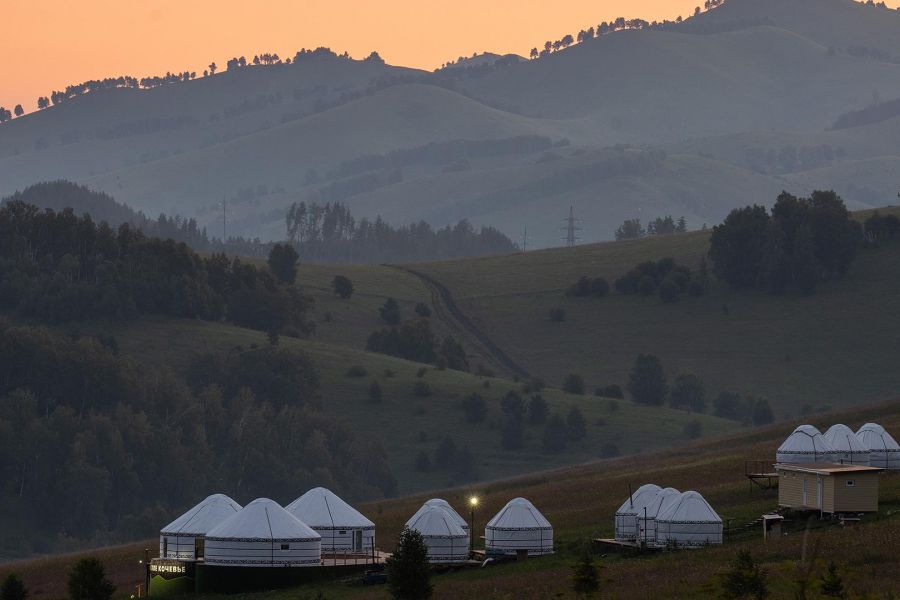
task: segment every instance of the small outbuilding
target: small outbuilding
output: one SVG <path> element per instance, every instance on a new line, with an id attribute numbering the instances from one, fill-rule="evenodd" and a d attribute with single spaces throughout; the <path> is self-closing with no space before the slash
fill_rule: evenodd
<path id="1" fill-rule="evenodd" d="M 800 464 L 776 464 L 775 468 L 779 478 L 779 506 L 799 510 L 817 510 L 823 514 L 877 512 L 879 492 L 879 473 L 883 470 L 877 467 L 858 465 L 843 465 L 831 463 L 804 463 Z"/>
<path id="2" fill-rule="evenodd" d="M 689 491 L 681 494 L 662 512 L 656 518 L 657 537 L 655 545 L 659 547 L 694 548 L 709 545 L 723 544 L 723 523 L 721 518 L 702 496 L 697 491 Z"/>
<path id="3" fill-rule="evenodd" d="M 891 470 L 900 469 L 900 447 L 896 441 L 881 425 L 874 423 L 866 423 L 857 431 L 857 436 L 860 441 L 870 452 L 870 466 Z"/>
<path id="4" fill-rule="evenodd" d="M 429 562 L 433 564 L 444 564 L 461 563 L 468 559 L 470 542 L 468 533 L 463 529 L 449 511 L 443 506 L 434 504 L 430 506 L 426 504 L 405 524 L 407 528 L 418 531 L 422 535 L 427 548 L 427 557 Z"/>
<path id="5" fill-rule="evenodd" d="M 321 551 L 328 554 L 343 553 L 365 554 L 371 552 L 374 547 L 375 524 L 331 491 L 322 487 L 315 487 L 299 497 L 285 508 L 288 512 L 318 533 L 322 539 Z"/>
<path id="6" fill-rule="evenodd" d="M 776 462 L 781 463 L 803 463 L 834 462 L 837 454 L 818 429 L 810 425 L 801 425 L 795 429 L 787 439 L 781 444 L 776 453 Z"/>
<path id="7" fill-rule="evenodd" d="M 553 529 L 551 524 L 531 502 L 523 498 L 515 498 L 507 503 L 487 524 L 485 531 L 485 550 L 487 554 L 532 555 L 532 556 L 553 553 Z"/>
<path id="8" fill-rule="evenodd" d="M 209 531 L 241 510 L 242 506 L 226 495 L 222 494 L 213 494 L 203 500 L 166 526 L 160 532 L 160 542 L 159 557 L 165 559 L 196 560 L 204 557 L 204 545 L 205 535 Z"/>
<path id="9" fill-rule="evenodd" d="M 321 536 L 274 501 L 266 498 L 255 500 L 206 534 L 205 561 L 206 566 L 233 567 L 302 567 L 317 566 L 321 564 Z"/>
<path id="10" fill-rule="evenodd" d="M 870 452 L 851 429 L 843 424 L 836 424 L 829 428 L 823 435 L 825 439 L 832 447 L 835 451 L 835 462 L 843 464 L 847 464 L 868 466 L 870 462 Z"/>
<path id="11" fill-rule="evenodd" d="M 636 541 L 638 529 L 637 520 L 638 514 L 643 512 L 643 508 L 655 497 L 660 490 L 659 486 L 651 483 L 640 486 L 620 507 L 616 512 L 614 521 L 615 541 Z"/>
<path id="12" fill-rule="evenodd" d="M 447 501 L 441 498 L 432 498 L 425 502 L 421 508 L 411 517 L 410 522 L 414 519 L 422 512 L 431 507 L 440 507 L 450 514 L 454 521 L 465 531 L 467 536 L 471 539 L 470 525 Z"/>

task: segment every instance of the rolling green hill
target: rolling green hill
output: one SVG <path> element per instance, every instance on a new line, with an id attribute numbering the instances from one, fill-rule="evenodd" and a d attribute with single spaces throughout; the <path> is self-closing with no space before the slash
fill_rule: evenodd
<path id="1" fill-rule="evenodd" d="M 900 588 L 900 577 L 894 567 L 900 522 L 900 478 L 891 474 L 880 478 L 880 515 L 864 517 L 858 527 L 848 528 L 826 521 L 796 519 L 787 523 L 787 536 L 765 543 L 754 520 L 776 506 L 775 493 L 749 489 L 744 474 L 745 459 L 773 459 L 775 450 L 794 425 L 784 424 L 750 432 L 741 432 L 683 448 L 560 469 L 517 478 L 441 491 L 439 495 L 461 510 L 471 493 L 481 498 L 475 524 L 477 530 L 510 498 L 523 495 L 532 501 L 553 523 L 557 555 L 483 569 L 469 569 L 435 575 L 435 599 L 470 597 L 521 598 L 525 600 L 578 597 L 571 590 L 572 568 L 586 540 L 612 535 L 614 513 L 631 490 L 646 482 L 700 491 L 730 527 L 723 547 L 637 556 L 605 553 L 595 559 L 599 568 L 602 594 L 609 597 L 708 598 L 719 594 L 720 579 L 739 550 L 749 549 L 765 570 L 772 597 L 791 597 L 799 563 L 805 557 L 813 579 L 819 579 L 830 560 L 837 564 L 846 587 L 856 597 L 878 597 Z M 82 553 L 0 564 L 0 576 L 13 571 L 21 573 L 35 598 L 54 598 L 64 593 L 66 571 Z M 103 560 L 121 598 L 127 596 L 143 575 L 138 561 L 145 547 L 153 549 L 158 543 L 153 539 L 138 544 L 100 549 L 91 553 Z M 390 549 L 404 522 L 432 493 L 362 505 L 360 509 L 376 522 L 380 547 Z M 283 591 L 241 595 L 244 600 L 277 600 L 320 591 L 330 599 L 388 599 L 385 588 L 367 588 L 348 581 Z M 813 422 L 820 428 L 840 421 L 854 427 L 866 421 L 877 421 L 893 432 L 900 428 L 900 403 L 895 402 L 821 416 Z"/>

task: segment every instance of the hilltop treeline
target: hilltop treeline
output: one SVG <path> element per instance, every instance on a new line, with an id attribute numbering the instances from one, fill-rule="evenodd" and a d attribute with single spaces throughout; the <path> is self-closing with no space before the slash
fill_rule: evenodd
<path id="1" fill-rule="evenodd" d="M 318 369 L 304 354 L 278 346 L 233 350 L 226 355 L 200 356 L 191 367 L 191 387 L 168 371 L 142 368 L 113 354 L 114 340 L 54 336 L 44 329 L 16 326 L 0 318 L 0 507 L 0 555 L 57 551 L 86 543 L 99 544 L 150 536 L 186 508 L 215 490 L 230 494 L 240 501 L 264 495 L 288 501 L 313 485 L 326 485 L 357 499 L 392 495 L 397 485 L 379 444 L 320 412 Z"/>
<path id="2" fill-rule="evenodd" d="M 456 258 L 481 255 L 513 252 L 517 248 L 509 238 L 494 228 L 484 227 L 476 231 L 467 220 L 435 230 L 425 221 L 402 227 L 392 227 L 379 217 L 372 221 L 364 218 L 357 222 L 348 207 L 340 203 L 321 204 L 300 202 L 291 206 L 286 217 L 287 236 L 302 259 L 375 263 Z"/>
<path id="3" fill-rule="evenodd" d="M 833 130 L 837 130 L 863 126 L 887 120 L 895 117 L 900 116 L 900 98 L 889 101 L 878 103 L 860 110 L 846 112 L 838 116 L 831 128 Z"/>
<path id="4" fill-rule="evenodd" d="M 12 310 L 24 316 L 55 323 L 101 317 L 126 319 L 145 314 L 154 314 L 210 320 L 226 319 L 239 325 L 267 331 L 282 331 L 292 335 L 307 334 L 309 327 L 304 317 L 311 301 L 295 288 L 282 285 L 269 271 L 220 254 L 202 258 L 185 244 L 147 236 L 125 224 L 114 230 L 104 222 L 97 224 L 86 214 L 78 218 L 71 209 L 42 211 L 35 206 L 15 200 L 0 206 L 0 309 Z"/>

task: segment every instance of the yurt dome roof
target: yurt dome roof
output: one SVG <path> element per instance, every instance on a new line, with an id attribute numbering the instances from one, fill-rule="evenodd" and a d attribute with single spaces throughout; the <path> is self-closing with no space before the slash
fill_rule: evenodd
<path id="1" fill-rule="evenodd" d="M 258 498 L 207 533 L 207 540 L 273 541 L 311 541 L 320 540 L 321 536 L 287 511 L 276 502 L 267 498 Z"/>
<path id="2" fill-rule="evenodd" d="M 621 515 L 630 514 L 635 514 L 655 498 L 661 488 L 657 485 L 651 483 L 640 486 L 622 505 L 616 513 Z"/>
<path id="3" fill-rule="evenodd" d="M 827 441 L 818 429 L 810 425 L 801 425 L 795 429 L 777 450 L 778 453 L 793 454 L 802 454 L 818 455 L 834 453 L 834 449 Z"/>
<path id="4" fill-rule="evenodd" d="M 706 523 L 710 522 L 721 523 L 721 519 L 715 511 L 697 491 L 688 491 L 683 493 L 663 512 L 657 516 L 657 521 L 662 521 L 674 523 Z"/>
<path id="5" fill-rule="evenodd" d="M 209 531 L 242 509 L 240 505 L 225 494 L 212 494 L 193 507 L 162 529 L 160 534 L 167 535 L 198 536 L 204 535 Z"/>
<path id="6" fill-rule="evenodd" d="M 843 424 L 835 424 L 828 429 L 823 435 L 826 441 L 836 450 L 840 452 L 861 453 L 868 453 L 869 449 L 862 443 L 856 434 L 850 428 Z"/>
<path id="7" fill-rule="evenodd" d="M 544 529 L 552 529 L 551 523 L 535 508 L 531 502 L 523 498 L 515 498 L 507 503 L 488 523 L 487 527 L 492 529 L 513 530 Z"/>
<path id="8" fill-rule="evenodd" d="M 641 507 L 641 513 L 637 514 L 641 517 L 645 507 L 646 513 L 648 518 L 657 518 L 662 514 L 673 504 L 677 501 L 681 494 L 680 490 L 669 487 L 659 491 L 644 507 Z"/>
<path id="9" fill-rule="evenodd" d="M 869 450 L 886 451 L 898 450 L 900 447 L 894 438 L 880 425 L 873 423 L 867 423 L 861 427 L 857 433 L 857 436 L 862 444 Z"/>
<path id="10" fill-rule="evenodd" d="M 374 523 L 367 518 L 331 491 L 322 487 L 317 487 L 308 491 L 286 507 L 288 512 L 310 527 L 317 529 L 367 529 L 375 527 Z"/>
<path id="11" fill-rule="evenodd" d="M 446 500 L 439 498 L 432 498 L 425 502 L 409 521 L 411 521 L 417 517 L 428 508 L 433 507 L 437 507 L 446 511 L 460 527 L 467 531 L 470 528 L 468 522 L 457 512 L 453 508 Z"/>
<path id="12" fill-rule="evenodd" d="M 457 523 L 455 519 L 443 506 L 437 505 L 426 506 L 421 508 L 406 524 L 408 528 L 418 530 L 424 537 L 450 537 L 454 538 L 463 537 L 468 537 L 468 533 Z"/>

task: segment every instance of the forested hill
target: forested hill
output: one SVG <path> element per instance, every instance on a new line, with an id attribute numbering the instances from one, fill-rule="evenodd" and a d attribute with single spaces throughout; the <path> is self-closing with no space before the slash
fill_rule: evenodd
<path id="1" fill-rule="evenodd" d="M 882 105 L 900 97 L 899 12 L 884 7 L 845 0 L 719 0 L 679 23 L 649 23 L 632 15 L 600 14 L 580 32 L 536 32 L 534 60 L 506 57 L 491 61 L 469 59 L 431 73 L 387 65 L 375 55 L 360 61 L 323 49 L 277 60 L 263 53 L 258 65 L 251 57 L 194 77 L 136 79 L 75 85 L 55 105 L 0 124 L 0 193 L 7 194 L 42 180 L 65 178 L 92 185 L 147 215 L 177 214 L 218 232 L 223 196 L 228 204 L 230 235 L 272 241 L 284 236 L 284 217 L 291 204 L 319 202 L 336 194 L 357 219 L 380 217 L 397 228 L 425 220 L 437 229 L 469 218 L 475 228 L 488 225 L 517 240 L 527 227 L 531 248 L 558 245 L 560 221 L 571 204 L 584 222 L 584 242 L 609 239 L 620 222 L 646 213 L 684 215 L 692 228 L 721 220 L 731 208 L 787 190 L 797 195 L 834 187 L 854 209 L 882 205 L 896 194 L 894 173 L 900 165 L 896 115 L 864 135 L 849 128 L 825 133 L 843 115 L 861 110 L 884 116 Z M 638 174 L 606 169 L 609 153 L 664 152 L 664 158 L 652 170 Z M 605 165 L 580 186 L 554 184 L 597 162 Z M 506 140 L 543 139 L 515 150 L 484 154 L 477 144 L 502 148 Z M 420 163 L 403 163 L 400 157 L 418 153 L 436 158 Z M 364 172 L 344 173 L 345 165 L 367 165 Z M 451 154 L 430 154 L 428 149 L 454 147 Z M 367 160 L 372 157 L 390 157 L 389 163 Z"/>

